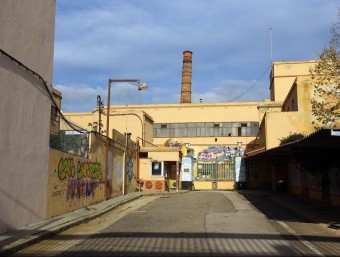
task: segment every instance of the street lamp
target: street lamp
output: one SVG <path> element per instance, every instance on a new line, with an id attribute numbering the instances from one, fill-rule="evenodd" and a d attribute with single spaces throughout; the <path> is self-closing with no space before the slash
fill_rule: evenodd
<path id="1" fill-rule="evenodd" d="M 107 199 L 107 184 L 108 164 L 108 159 L 109 139 L 109 127 L 110 109 L 110 99 L 111 83 L 116 82 L 114 83 L 129 82 L 133 82 L 138 84 L 138 90 L 144 90 L 148 88 L 147 84 L 145 83 L 141 83 L 140 80 L 136 79 L 131 79 L 117 80 L 109 79 L 108 82 L 108 92 L 107 109 L 107 113 L 106 132 L 106 137 L 105 156 L 105 161 L 104 188 L 104 197 L 106 201 Z"/>
<path id="2" fill-rule="evenodd" d="M 103 102 L 101 99 L 100 95 L 97 95 L 97 103 L 99 114 L 98 127 L 99 125 L 99 134 L 101 134 L 101 128 L 102 124 L 101 119 L 101 115 L 103 107 L 104 107 Z"/>

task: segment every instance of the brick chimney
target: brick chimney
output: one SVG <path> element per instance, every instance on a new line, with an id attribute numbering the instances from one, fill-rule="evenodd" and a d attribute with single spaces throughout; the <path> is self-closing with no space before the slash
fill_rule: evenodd
<path id="1" fill-rule="evenodd" d="M 191 88 L 192 68 L 192 52 L 190 51 L 184 51 L 183 54 L 183 62 L 182 75 L 181 94 L 181 99 L 180 103 L 191 103 Z"/>

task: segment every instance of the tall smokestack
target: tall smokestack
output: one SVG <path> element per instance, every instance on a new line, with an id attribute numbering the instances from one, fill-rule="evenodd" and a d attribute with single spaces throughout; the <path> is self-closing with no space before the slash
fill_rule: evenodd
<path id="1" fill-rule="evenodd" d="M 191 103 L 191 88 L 192 68 L 192 52 L 190 51 L 184 51 L 183 54 L 183 62 L 182 75 L 181 94 L 181 102 L 179 103 Z"/>

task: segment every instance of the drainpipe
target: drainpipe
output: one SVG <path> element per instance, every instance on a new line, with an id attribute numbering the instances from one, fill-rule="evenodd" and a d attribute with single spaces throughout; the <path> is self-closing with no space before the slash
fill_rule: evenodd
<path id="1" fill-rule="evenodd" d="M 176 161 L 176 192 L 180 191 L 179 190 L 179 161 Z"/>
<path id="2" fill-rule="evenodd" d="M 136 178 L 137 184 L 139 188 L 139 193 L 141 189 L 140 172 L 140 157 L 139 159 L 140 149 L 139 140 L 137 136 L 136 143 L 136 159 L 137 171 Z"/>

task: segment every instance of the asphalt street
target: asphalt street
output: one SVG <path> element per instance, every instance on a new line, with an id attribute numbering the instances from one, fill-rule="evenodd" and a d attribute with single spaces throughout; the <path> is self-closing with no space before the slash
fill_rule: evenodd
<path id="1" fill-rule="evenodd" d="M 340 256 L 340 246 L 338 234 L 325 230 L 318 224 L 311 223 L 298 216 L 292 211 L 276 204 L 270 197 L 242 194 L 235 192 L 211 192 L 192 192 L 181 194 L 146 196 L 115 209 L 94 220 L 63 232 L 54 237 L 36 244 L 11 256 L 156 256 L 283 256 Z"/>

